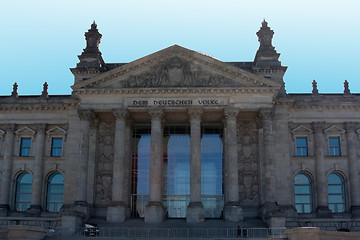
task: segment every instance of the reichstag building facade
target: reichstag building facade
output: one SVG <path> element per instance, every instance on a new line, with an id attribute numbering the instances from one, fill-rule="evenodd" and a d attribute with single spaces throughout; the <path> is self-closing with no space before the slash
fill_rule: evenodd
<path id="1" fill-rule="evenodd" d="M 11 96 L 0 96 L 0 227 L 5 228 L 14 221 L 36 226 L 54 227 L 70 232 L 90 219 L 102 219 L 110 223 L 120 223 L 137 217 L 148 223 L 159 223 L 172 218 L 184 219 L 189 223 L 205 222 L 209 219 L 222 219 L 226 222 L 243 222 L 249 219 L 261 219 L 269 227 L 321 226 L 330 229 L 360 230 L 360 181 L 359 177 L 360 95 L 351 93 L 347 81 L 340 94 L 320 94 L 314 80 L 312 93 L 300 94 L 286 93 L 283 77 L 287 68 L 278 60 L 280 55 L 272 45 L 273 32 L 265 20 L 257 34 L 260 45 L 253 62 L 223 62 L 208 55 L 175 45 L 128 63 L 105 63 L 99 50 L 101 36 L 94 21 L 86 35 L 86 46 L 76 67 L 70 69 L 75 77 L 72 95 L 48 95 L 46 82 L 41 96 L 18 96 L 16 82 Z"/>

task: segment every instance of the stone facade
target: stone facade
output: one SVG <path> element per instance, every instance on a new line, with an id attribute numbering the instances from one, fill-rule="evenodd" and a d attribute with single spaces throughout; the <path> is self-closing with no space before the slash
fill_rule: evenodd
<path id="1" fill-rule="evenodd" d="M 286 94 L 283 78 L 286 69 L 278 60 L 279 56 L 271 42 L 274 33 L 264 21 L 258 34 L 260 46 L 253 62 L 223 62 L 210 56 L 175 45 L 129 63 L 109 64 L 105 63 L 99 50 L 101 36 L 94 22 L 86 35 L 87 47 L 79 57 L 80 63 L 71 70 L 75 77 L 72 96 L 48 96 L 46 83 L 40 96 L 18 96 L 16 83 L 11 96 L 0 96 L 0 166 L 1 172 L 0 195 L 0 226 L 5 229 L 8 222 L 18 219 L 33 227 L 40 226 L 42 221 L 53 222 L 52 227 L 69 234 L 90 219 L 105 219 L 109 223 L 121 223 L 130 218 L 143 217 L 145 222 L 158 223 L 172 217 L 185 219 L 190 223 L 203 222 L 212 217 L 221 218 L 227 221 L 241 223 L 250 219 L 260 218 L 270 227 L 321 227 L 328 230 L 343 228 L 359 231 L 360 197 L 359 180 L 360 97 L 356 94 L 352 94 L 346 81 L 344 94 L 320 94 L 314 81 L 313 92 L 308 94 Z M 176 152 L 183 160 L 175 160 L 182 172 L 169 172 L 171 153 L 168 146 L 172 134 L 188 137 L 188 157 L 184 157 L 185 152 Z M 214 155 L 211 148 L 205 151 L 201 141 L 207 133 L 222 149 Z M 206 153 L 209 159 L 221 156 L 217 166 L 208 163 L 209 169 L 203 169 L 203 159 Z M 177 193 L 171 195 L 170 177 L 185 179 L 185 183 L 174 185 Z M 219 192 L 215 194 L 205 193 L 216 188 Z M 51 182 L 56 176 L 64 182 Z M 180 195 L 180 186 L 187 189 Z M 297 182 L 300 177 L 308 182 Z M 339 223 L 348 223 L 345 227 Z"/>

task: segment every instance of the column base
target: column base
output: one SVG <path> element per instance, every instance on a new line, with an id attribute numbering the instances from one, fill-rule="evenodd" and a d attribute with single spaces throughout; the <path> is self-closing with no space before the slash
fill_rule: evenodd
<path id="1" fill-rule="evenodd" d="M 149 202 L 145 209 L 145 222 L 148 223 L 159 223 L 163 221 L 165 217 L 165 210 L 163 206 L 160 202 Z"/>
<path id="2" fill-rule="evenodd" d="M 107 209 L 107 222 L 115 223 L 116 222 L 124 222 L 129 215 L 129 208 L 124 205 L 124 203 L 120 202 L 122 203 L 113 204 L 113 206 L 109 206 Z"/>
<path id="3" fill-rule="evenodd" d="M 42 209 L 40 205 L 31 205 L 29 209 L 25 212 L 25 215 L 29 217 L 40 217 L 41 211 Z"/>
<path id="4" fill-rule="evenodd" d="M 265 221 L 269 228 L 285 228 L 286 218 L 282 216 L 274 216 L 267 218 Z"/>
<path id="5" fill-rule="evenodd" d="M 330 218 L 332 216 L 332 212 L 330 210 L 327 206 L 319 206 L 317 209 L 317 216 L 320 218 Z"/>
<path id="6" fill-rule="evenodd" d="M 352 217 L 356 218 L 360 218 L 360 206 L 352 206 L 351 209 Z"/>
<path id="7" fill-rule="evenodd" d="M 9 205 L 3 204 L 1 205 L 0 206 L 0 217 L 7 217 L 10 209 Z"/>
<path id="8" fill-rule="evenodd" d="M 238 202 L 230 202 L 226 204 L 224 208 L 224 217 L 225 221 L 232 222 L 242 222 L 243 220 L 243 212 L 241 207 L 240 207 Z"/>
<path id="9" fill-rule="evenodd" d="M 186 215 L 186 221 L 189 223 L 197 223 L 204 222 L 204 208 L 201 202 L 190 202 L 187 208 Z"/>
<path id="10" fill-rule="evenodd" d="M 264 221 L 268 218 L 279 215 L 280 211 L 280 209 L 278 205 L 274 202 L 267 202 L 263 204 L 261 208 L 261 216 Z"/>

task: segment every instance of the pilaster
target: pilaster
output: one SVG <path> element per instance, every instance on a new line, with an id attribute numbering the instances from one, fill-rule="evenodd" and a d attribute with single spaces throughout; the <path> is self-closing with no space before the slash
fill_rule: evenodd
<path id="1" fill-rule="evenodd" d="M 36 135 L 35 152 L 35 160 L 34 173 L 32 185 L 31 198 L 31 204 L 30 209 L 26 213 L 32 216 L 39 216 L 42 209 L 41 206 L 41 200 L 43 185 L 43 180 L 44 158 L 45 138 L 45 134 L 46 124 L 37 124 L 36 127 L 36 131 L 37 131 Z"/>
<path id="2" fill-rule="evenodd" d="M 348 165 L 349 173 L 350 191 L 351 209 L 353 217 L 360 217 L 360 194 L 359 183 L 360 179 L 359 174 L 359 169 L 357 155 L 357 148 L 358 144 L 357 140 L 356 131 L 358 127 L 358 122 L 345 122 L 346 135 L 347 139 L 347 145 Z"/>
<path id="3" fill-rule="evenodd" d="M 75 205 L 78 211 L 82 213 L 89 217 L 89 209 L 87 201 L 87 189 L 88 169 L 89 147 L 90 124 L 92 119 L 94 116 L 94 112 L 89 109 L 79 109 L 78 112 L 80 120 L 80 130 L 81 140 L 80 138 L 79 164 L 77 180 L 76 189 L 76 198 Z"/>
<path id="4" fill-rule="evenodd" d="M 5 135 L 4 148 L 3 146 L 4 152 L 3 163 L 1 180 L 0 183 L 1 188 L 0 201 L 0 216 L 7 216 L 8 214 L 9 207 L 10 187 L 11 180 L 12 164 L 12 159 L 14 148 L 14 135 L 15 125 L 13 124 L 8 124 L 5 128 L 6 133 Z"/>
<path id="5" fill-rule="evenodd" d="M 325 126 L 325 122 L 321 121 L 322 122 L 313 122 L 312 125 L 314 133 L 315 157 L 315 163 L 316 175 L 317 183 L 316 181 L 317 203 L 318 203 L 317 210 L 318 217 L 330 217 L 331 213 L 328 207 L 328 188 L 325 169 L 324 162 L 324 138 L 323 134 Z"/>

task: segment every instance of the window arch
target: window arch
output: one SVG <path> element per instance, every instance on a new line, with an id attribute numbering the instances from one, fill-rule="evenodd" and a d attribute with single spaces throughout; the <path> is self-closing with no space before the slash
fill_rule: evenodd
<path id="1" fill-rule="evenodd" d="M 328 176 L 328 198 L 329 208 L 332 212 L 336 213 L 345 211 L 345 189 L 344 178 L 338 173 L 333 173 Z"/>
<path id="2" fill-rule="evenodd" d="M 26 172 L 22 172 L 17 178 L 16 183 L 15 205 L 15 210 L 18 211 L 25 211 L 30 207 L 31 199 L 32 175 Z"/>
<path id="3" fill-rule="evenodd" d="M 312 212 L 312 185 L 311 178 L 305 173 L 300 173 L 295 176 L 295 206 L 298 213 L 308 213 Z"/>
<path id="4" fill-rule="evenodd" d="M 46 210 L 52 212 L 59 212 L 63 204 L 63 192 L 64 180 L 63 176 L 59 173 L 52 173 L 48 179 L 47 184 L 47 195 L 46 206 Z"/>

